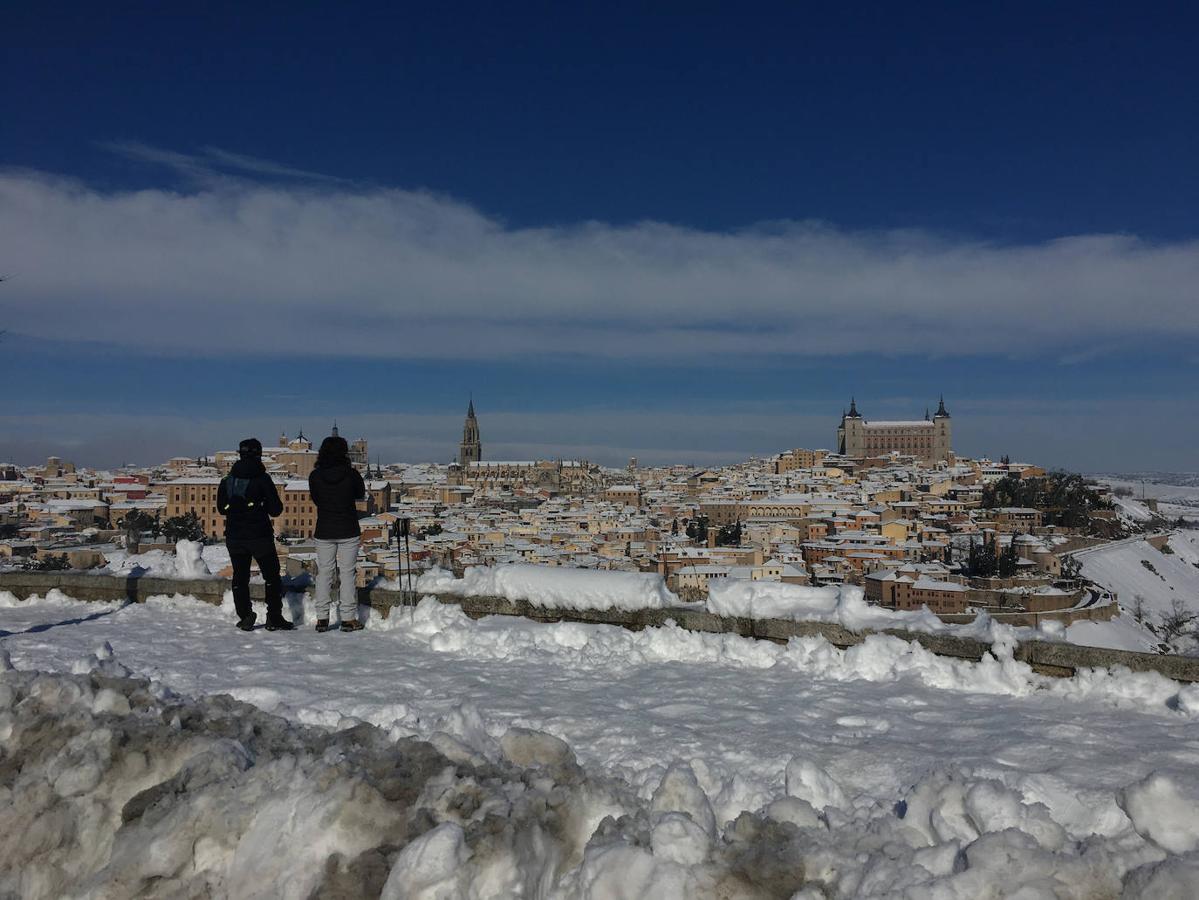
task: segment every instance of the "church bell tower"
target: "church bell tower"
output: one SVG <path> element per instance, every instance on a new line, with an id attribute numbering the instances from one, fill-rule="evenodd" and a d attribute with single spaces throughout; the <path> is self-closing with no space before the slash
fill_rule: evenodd
<path id="1" fill-rule="evenodd" d="M 463 436 L 459 449 L 458 464 L 465 469 L 472 462 L 480 462 L 482 449 L 479 428 L 474 409 L 472 396 L 469 404 L 464 426 Z"/>

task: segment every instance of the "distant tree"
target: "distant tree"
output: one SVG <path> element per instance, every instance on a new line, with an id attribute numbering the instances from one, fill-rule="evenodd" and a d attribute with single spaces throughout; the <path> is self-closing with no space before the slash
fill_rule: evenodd
<path id="1" fill-rule="evenodd" d="M 740 546 L 742 538 L 742 529 L 740 523 L 735 523 L 722 526 L 718 529 L 716 540 L 716 546 Z"/>
<path id="2" fill-rule="evenodd" d="M 984 539 L 980 542 L 971 540 L 966 568 L 968 576 L 975 577 L 991 577 L 997 574 L 998 562 L 994 541 Z"/>
<path id="3" fill-rule="evenodd" d="M 982 504 L 984 508 L 1020 507 L 1033 508 L 1042 511 L 1044 524 L 1086 530 L 1091 524 L 1091 513 L 1096 510 L 1111 509 L 1111 502 L 1100 496 L 1099 491 L 1079 474 L 1058 471 L 1038 478 L 1020 478 L 1010 475 L 984 486 Z"/>
<path id="4" fill-rule="evenodd" d="M 1135 621 L 1140 625 L 1145 625 L 1147 617 L 1146 612 L 1145 603 L 1143 595 L 1137 594 L 1134 597 L 1134 602 L 1131 609 L 1131 613 Z"/>
<path id="5" fill-rule="evenodd" d="M 167 542 L 174 543 L 182 540 L 201 541 L 205 538 L 205 533 L 202 525 L 197 515 L 193 512 L 189 512 L 182 515 L 169 518 L 162 524 L 162 533 Z"/>
<path id="6" fill-rule="evenodd" d="M 1175 598 L 1172 602 L 1170 611 L 1159 615 L 1159 620 L 1154 631 L 1161 640 L 1158 651 L 1163 654 L 1185 652 L 1192 649 L 1199 638 L 1197 630 L 1199 623 L 1199 614 L 1191 610 L 1181 599 Z"/>
<path id="7" fill-rule="evenodd" d="M 20 526 L 16 523 L 4 523 L 0 525 L 0 539 L 11 539 L 18 536 Z"/>
<path id="8" fill-rule="evenodd" d="M 998 556 L 996 568 L 998 576 L 1002 578 L 1010 578 L 1014 576 L 1018 570 L 1018 555 L 1015 542 L 1015 534 L 1012 539 Z"/>
<path id="9" fill-rule="evenodd" d="M 679 532 L 679 523 L 677 517 L 673 519 L 671 527 L 671 535 L 677 536 Z"/>
<path id="10" fill-rule="evenodd" d="M 148 513 L 141 510 L 134 509 L 119 520 L 120 527 L 127 532 L 134 532 L 139 533 L 152 530 L 157 524 L 156 518 Z"/>
<path id="11" fill-rule="evenodd" d="M 65 554 L 51 554 L 39 559 L 32 559 L 29 566 L 30 569 L 36 571 L 60 571 L 69 569 L 70 565 Z"/>

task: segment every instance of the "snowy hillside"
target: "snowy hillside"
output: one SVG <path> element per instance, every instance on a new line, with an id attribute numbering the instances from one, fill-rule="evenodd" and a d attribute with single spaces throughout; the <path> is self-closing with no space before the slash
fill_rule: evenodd
<path id="1" fill-rule="evenodd" d="M 1172 533 L 1168 545 L 1168 552 L 1159 551 L 1143 539 L 1131 539 L 1075 553 L 1084 577 L 1116 593 L 1123 614 L 1112 623 L 1082 623 L 1070 627 L 1067 632 L 1072 641 L 1093 643 L 1152 651 L 1161 643 L 1160 637 L 1147 628 L 1146 624 L 1157 626 L 1175 612 L 1175 603 L 1181 604 L 1180 608 L 1199 614 L 1199 530 L 1185 529 Z M 1187 652 L 1199 650 L 1194 640 L 1178 642 L 1177 649 Z M 1104 632 L 1123 635 L 1124 642 L 1104 642 Z"/>
<path id="2" fill-rule="evenodd" d="M 136 605 L 82 604 L 60 597 L 23 603 L 0 596 L 0 644 L 19 671 L 0 675 L 0 744 L 6 761 L 0 817 L 0 893 L 43 898 L 67 893 L 307 897 L 315 889 L 357 897 L 742 897 L 1001 896 L 1195 896 L 1198 891 L 1199 689 L 1151 675 L 1088 672 L 1068 681 L 1039 677 L 996 647 L 996 659 L 977 664 L 932 656 L 917 646 L 881 635 L 844 652 L 815 637 L 782 646 L 721 635 L 491 618 L 475 621 L 430 600 L 355 634 L 237 632 L 231 610 L 173 597 Z M 225 693 L 284 719 L 244 711 L 217 696 Z M 35 676 L 32 670 L 74 674 L 74 678 Z M 149 690 L 121 676 L 151 678 Z"/>

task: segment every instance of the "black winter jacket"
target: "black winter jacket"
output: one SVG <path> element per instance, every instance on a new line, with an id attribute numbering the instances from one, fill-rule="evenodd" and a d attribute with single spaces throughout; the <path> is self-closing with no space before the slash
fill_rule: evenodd
<path id="1" fill-rule="evenodd" d="M 231 469 L 230 473 L 219 485 L 217 501 L 218 511 L 226 517 L 225 542 L 250 541 L 274 536 L 271 518 L 280 515 L 284 508 L 275 485 L 259 460 L 238 460 Z"/>
<path id="2" fill-rule="evenodd" d="M 361 534 L 355 501 L 366 497 L 365 485 L 360 474 L 348 462 L 316 467 L 309 476 L 309 488 L 311 497 L 317 509 L 317 521 L 314 537 L 323 540 L 337 540 L 355 537 Z"/>

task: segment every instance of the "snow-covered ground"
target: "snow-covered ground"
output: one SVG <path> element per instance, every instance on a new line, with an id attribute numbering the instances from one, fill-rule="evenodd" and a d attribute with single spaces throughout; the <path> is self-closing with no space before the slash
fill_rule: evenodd
<path id="1" fill-rule="evenodd" d="M 238 632 L 231 611 L 177 596 L 137 605 L 77 603 L 59 596 L 28 603 L 0 595 L 0 646 L 19 670 L 138 675 L 197 699 L 225 693 L 292 721 L 337 730 L 372 722 L 392 741 L 424 737 L 460 767 L 440 787 L 454 802 L 428 800 L 429 816 L 400 838 L 393 828 L 372 860 L 397 897 L 561 896 L 632 897 L 756 896 L 825 896 L 1036 897 L 1199 896 L 1199 687 L 1184 687 L 1153 674 L 1086 672 L 1071 680 L 1042 679 L 1004 654 L 978 664 L 932 656 L 917 646 L 881 635 L 844 652 L 815 637 L 778 645 L 667 627 L 639 632 L 580 624 L 545 625 L 500 616 L 472 622 L 457 608 L 427 600 L 354 634 Z M 303 897 L 314 885 L 313 854 L 365 852 L 361 830 L 323 837 L 314 822 L 344 819 L 349 795 L 311 757 L 291 748 L 292 778 L 263 774 L 250 793 L 273 811 L 255 826 L 238 790 L 203 801 L 231 805 L 221 824 L 234 836 L 197 835 L 194 816 L 173 845 L 171 830 L 156 833 L 159 891 L 181 893 L 184 876 L 219 893 L 247 883 L 259 851 L 281 857 L 260 861 L 261 893 Z M 91 758 L 84 739 L 28 761 L 28 785 L 6 770 L 0 789 L 19 813 L 24 796 L 78 805 L 53 815 L 89 817 L 100 833 L 109 778 L 124 777 Z M 98 693 L 66 702 L 59 681 L 37 689 L 69 706 L 91 734 L 126 709 L 119 698 Z M 547 819 L 540 844 L 512 809 L 519 776 L 507 767 L 541 762 L 549 775 L 523 781 Z M 34 707 L 18 704 L 22 684 L 0 688 L 0 745 L 13 753 Z M 43 863 L 0 853 L 0 894 L 55 895 L 12 886 Z M 547 863 L 560 829 L 549 822 L 565 805 L 572 805 L 570 835 Z M 229 779 L 257 777 L 259 762 L 231 761 Z M 566 772 L 572 749 L 586 775 L 583 786 Z M 167 805 L 189 803 L 186 795 L 168 793 Z M 283 829 L 286 839 L 265 840 L 271 828 Z M 497 844 L 511 851 L 496 863 Z"/>
<path id="2" fill-rule="evenodd" d="M 1142 497 L 1158 500 L 1158 514 L 1172 521 L 1182 516 L 1189 521 L 1199 521 L 1199 474 L 1146 473 L 1143 477 L 1135 474 L 1102 476 L 1097 479 L 1109 485 L 1114 489 L 1124 489 L 1130 492 L 1130 496 L 1114 498 L 1123 513 L 1134 521 L 1148 521 L 1153 515 L 1141 501 Z"/>

